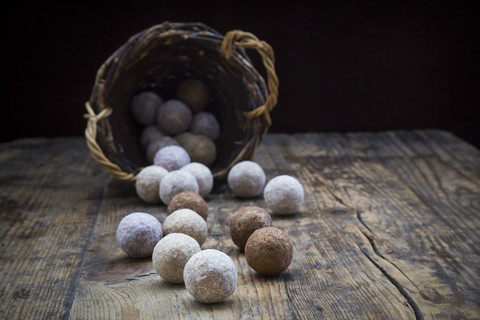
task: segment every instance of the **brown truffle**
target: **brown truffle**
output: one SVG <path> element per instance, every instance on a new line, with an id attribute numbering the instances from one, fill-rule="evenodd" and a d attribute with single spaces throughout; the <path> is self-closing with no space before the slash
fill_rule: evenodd
<path id="1" fill-rule="evenodd" d="M 177 98 L 185 103 L 194 113 L 199 112 L 205 109 L 209 103 L 210 95 L 208 89 L 204 83 L 198 80 L 189 79 L 182 82 L 179 86 L 177 90 Z"/>
<path id="2" fill-rule="evenodd" d="M 208 206 L 204 199 L 197 193 L 188 191 L 184 191 L 176 195 L 170 202 L 167 209 L 167 215 L 169 215 L 177 210 L 182 209 L 190 209 L 194 211 L 198 214 L 205 220 L 207 220 L 208 212 Z"/>
<path id="3" fill-rule="evenodd" d="M 203 164 L 209 167 L 213 164 L 216 158 L 217 152 L 216 147 L 213 141 L 207 137 L 202 135 L 186 134 L 187 133 L 175 136 L 175 140 L 186 150 L 190 157 L 192 162 L 198 162 Z"/>
<path id="4" fill-rule="evenodd" d="M 253 232 L 260 228 L 272 226 L 272 221 L 270 215 L 262 208 L 254 206 L 247 206 L 239 209 L 230 220 L 230 233 L 232 241 L 236 244 L 239 248 L 244 249 L 248 239 Z"/>
<path id="5" fill-rule="evenodd" d="M 291 262 L 293 251 L 293 246 L 289 237 L 280 229 L 273 227 L 266 227 L 257 230 L 250 236 L 245 247 L 245 254 L 248 265 L 258 273 L 264 275 L 276 275 L 281 273 L 287 269 Z"/>

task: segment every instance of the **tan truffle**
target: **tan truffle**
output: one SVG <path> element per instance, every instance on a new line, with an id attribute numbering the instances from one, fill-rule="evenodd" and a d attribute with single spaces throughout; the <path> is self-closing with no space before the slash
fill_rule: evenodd
<path id="1" fill-rule="evenodd" d="M 187 235 L 179 233 L 171 233 L 162 238 L 156 245 L 153 252 L 152 259 L 153 265 L 160 277 L 169 282 L 176 283 L 183 283 L 184 280 L 183 275 L 185 265 L 193 255 L 201 251 L 200 246 L 196 240 Z"/>
<path id="2" fill-rule="evenodd" d="M 194 192 L 188 191 L 184 191 L 186 192 L 181 192 L 175 196 L 173 198 L 170 202 L 167 208 L 167 216 L 174 212 L 180 209 L 190 209 L 194 211 L 198 214 L 205 220 L 207 220 L 208 212 L 208 206 L 205 200 L 198 194 Z"/>
<path id="3" fill-rule="evenodd" d="M 203 164 L 208 167 L 212 165 L 216 158 L 217 152 L 216 147 L 213 141 L 207 137 L 202 135 L 186 134 L 182 134 L 175 137 L 175 138 L 180 145 L 182 147 L 186 150 L 192 162 L 198 162 Z"/>
<path id="4" fill-rule="evenodd" d="M 197 240 L 200 246 L 205 242 L 208 233 L 206 221 L 197 213 L 190 209 L 180 209 L 167 216 L 163 224 L 163 231 L 165 235 L 172 233 L 181 233 L 186 234 Z"/>
<path id="5" fill-rule="evenodd" d="M 236 244 L 239 248 L 244 249 L 248 239 L 253 232 L 260 228 L 272 226 L 272 221 L 270 215 L 262 208 L 254 206 L 247 206 L 239 209 L 230 220 L 230 233 L 232 241 Z"/>
<path id="6" fill-rule="evenodd" d="M 245 254 L 248 265 L 258 273 L 264 275 L 276 275 L 281 273 L 286 270 L 292 261 L 293 247 L 291 240 L 282 230 L 274 227 L 266 227 L 257 230 L 250 236 L 245 247 Z"/>
<path id="7" fill-rule="evenodd" d="M 190 79 L 182 82 L 179 86 L 177 90 L 177 98 L 182 101 L 195 113 L 204 110 L 207 106 L 209 102 L 210 96 L 208 89 L 204 83 L 198 80 Z"/>

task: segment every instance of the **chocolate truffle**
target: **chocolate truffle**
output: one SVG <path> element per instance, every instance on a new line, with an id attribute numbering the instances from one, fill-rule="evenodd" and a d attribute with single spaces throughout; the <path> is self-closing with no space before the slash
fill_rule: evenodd
<path id="1" fill-rule="evenodd" d="M 170 172 L 164 176 L 160 184 L 159 195 L 160 193 L 160 198 L 164 204 L 168 205 L 175 195 L 181 192 L 186 191 L 190 191 L 198 193 L 198 184 L 194 176 L 188 172 L 184 171 L 176 170 Z"/>
<path id="2" fill-rule="evenodd" d="M 135 212 L 124 217 L 119 224 L 116 233 L 117 242 L 121 249 L 131 258 L 142 258 L 151 256 L 155 246 L 162 237 L 163 236 L 162 227 L 159 221 L 153 216 L 149 214 L 140 212 Z"/>
<path id="3" fill-rule="evenodd" d="M 177 170 L 190 163 L 190 157 L 185 149 L 179 146 L 172 145 L 161 148 L 155 155 L 154 160 L 154 165 L 160 166 L 168 170 L 168 171 Z"/>
<path id="4" fill-rule="evenodd" d="M 135 181 L 135 186 L 137 194 L 141 199 L 148 203 L 160 203 L 161 201 L 159 194 L 159 187 L 162 179 L 168 172 L 167 170 L 161 167 L 152 165 L 144 168 L 137 174 Z"/>
<path id="5" fill-rule="evenodd" d="M 237 287 L 237 270 L 231 258 L 225 254 L 217 250 L 212 249 L 208 249 L 197 253 L 191 257 L 185 266 L 184 271 L 184 280 L 187 291 L 192 295 L 194 299 L 204 303 L 213 303 L 223 301 L 233 294 Z"/>
<path id="6" fill-rule="evenodd" d="M 264 197 L 266 205 L 272 212 L 274 214 L 284 215 L 294 213 L 299 209 L 303 202 L 304 198 L 304 191 L 303 187 L 297 179 L 287 175 L 282 175 L 274 178 L 267 183 L 264 192 Z"/>
<path id="7" fill-rule="evenodd" d="M 138 94 L 133 97 L 131 104 L 131 109 L 133 117 L 136 121 L 144 125 L 148 126 L 152 125 L 156 122 L 156 118 L 157 112 L 160 106 L 163 102 L 161 98 L 154 92 L 147 91 Z"/>
<path id="8" fill-rule="evenodd" d="M 220 133 L 220 128 L 219 124 L 217 120 L 213 114 L 209 112 L 200 112 L 195 114 L 191 123 L 190 130 L 192 133 L 206 136 L 213 141 L 217 139 Z"/>
<path id="9" fill-rule="evenodd" d="M 255 162 L 246 160 L 238 163 L 232 167 L 228 174 L 227 178 L 229 187 L 236 196 L 243 198 L 247 198 L 254 197 L 262 193 L 265 184 L 266 178 L 265 174 L 262 168 Z"/>
<path id="10" fill-rule="evenodd" d="M 272 221 L 270 215 L 262 208 L 254 206 L 247 206 L 239 209 L 233 216 L 230 221 L 230 233 L 232 241 L 241 249 L 244 249 L 248 239 L 253 232 L 260 228 L 272 226 Z"/>
<path id="11" fill-rule="evenodd" d="M 194 192 L 188 191 L 177 193 L 170 202 L 167 208 L 167 215 L 169 215 L 177 210 L 182 209 L 190 209 L 194 211 L 198 214 L 205 220 L 207 220 L 208 214 L 208 206 L 206 202 L 202 197 L 202 196 Z"/>
<path id="12" fill-rule="evenodd" d="M 194 113 L 199 112 L 205 109 L 209 103 L 210 95 L 208 89 L 204 83 L 198 80 L 193 79 L 189 79 L 182 82 L 179 86 L 177 90 L 177 98 L 187 104 Z"/>
<path id="13" fill-rule="evenodd" d="M 201 135 L 190 135 L 186 134 L 181 136 L 176 137 L 177 142 L 186 150 L 190 157 L 192 162 L 198 162 L 203 164 L 208 167 L 213 164 L 216 158 L 217 152 L 216 147 L 212 140 L 205 136 Z"/>
<path id="14" fill-rule="evenodd" d="M 192 210 L 188 209 L 180 209 L 167 216 L 163 224 L 163 232 L 167 235 L 171 233 L 181 233 L 189 235 L 193 238 L 198 242 L 200 246 L 205 242 L 208 233 L 206 221 L 198 214 Z"/>
<path id="15" fill-rule="evenodd" d="M 162 238 L 155 246 L 152 257 L 153 266 L 160 277 L 169 282 L 176 283 L 184 283 L 183 273 L 185 265 L 193 255 L 201 251 L 200 246 L 196 240 L 189 236 L 181 233 L 171 233 Z"/>
<path id="16" fill-rule="evenodd" d="M 281 230 L 274 227 L 267 227 L 256 230 L 249 238 L 245 247 L 245 255 L 248 265 L 258 273 L 264 275 L 276 275 L 281 273 L 287 269 L 291 262 L 293 253 L 293 245 L 289 237 Z"/>
<path id="17" fill-rule="evenodd" d="M 181 170 L 190 172 L 196 179 L 199 186 L 199 193 L 202 197 L 206 197 L 211 191 L 213 187 L 213 176 L 211 170 L 205 165 L 201 163 L 195 162 L 191 162 L 193 163 L 188 164 L 181 168 Z"/>
<path id="18" fill-rule="evenodd" d="M 178 134 L 185 131 L 189 128 L 192 118 L 192 114 L 190 109 L 182 102 L 178 100 L 169 100 L 161 105 L 158 111 L 157 116 L 157 122 L 159 127 L 161 131 L 166 133 L 172 135 Z"/>
<path id="19" fill-rule="evenodd" d="M 153 125 L 151 126 L 145 127 L 142 131 L 140 137 L 140 143 L 142 147 L 147 148 L 149 144 L 153 141 L 157 140 L 165 135 L 161 132 L 157 125 Z"/>

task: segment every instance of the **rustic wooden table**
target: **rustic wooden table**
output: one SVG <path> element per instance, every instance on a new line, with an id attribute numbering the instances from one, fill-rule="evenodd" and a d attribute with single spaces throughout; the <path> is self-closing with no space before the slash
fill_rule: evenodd
<path id="1" fill-rule="evenodd" d="M 347 134 L 267 135 L 257 153 L 256 160 L 264 167 L 268 178 L 281 174 L 292 174 L 303 183 L 306 193 L 305 202 L 297 215 L 274 218 L 274 225 L 286 231 L 294 242 L 294 259 L 288 270 L 278 277 L 261 277 L 248 267 L 244 254 L 235 247 L 229 237 L 229 217 L 241 206 L 254 204 L 263 206 L 263 199 L 239 200 L 224 192 L 209 196 L 209 237 L 203 248 L 215 248 L 229 254 L 238 268 L 238 289 L 226 302 L 208 305 L 195 302 L 183 286 L 165 283 L 155 272 L 149 259 L 131 260 L 115 245 L 116 226 L 124 215 L 138 210 L 151 213 L 163 221 L 166 216 L 164 207 L 145 204 L 136 197 L 133 187 L 111 179 L 103 169 L 92 160 L 82 138 L 24 139 L 0 145 L 0 317 L 4 319 L 198 319 L 480 319 L 480 151 L 446 132 L 436 131 Z"/>

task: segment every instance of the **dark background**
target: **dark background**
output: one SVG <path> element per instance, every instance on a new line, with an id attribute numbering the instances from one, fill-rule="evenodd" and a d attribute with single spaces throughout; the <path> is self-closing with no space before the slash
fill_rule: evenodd
<path id="1" fill-rule="evenodd" d="M 394 1 L 363 2 L 345 1 L 301 1 L 289 2 L 245 1 L 237 2 L 225 1 L 214 3 L 157 0 L 144 2 L 107 1 L 100 4 L 92 1 L 57 5 L 41 4 L 14 4 L 12 10 L 4 10 L 2 55 L 4 80 L 1 124 L 1 141 L 30 136 L 47 136 L 82 135 L 86 124 L 83 118 L 84 102 L 88 99 L 98 66 L 133 34 L 166 20 L 177 22 L 202 22 L 223 33 L 236 28 L 251 32 L 272 45 L 276 54 L 276 67 L 280 82 L 279 102 L 272 114 L 273 123 L 270 132 L 294 132 L 369 131 L 434 128 L 448 130 L 467 141 L 480 147 L 479 15 L 479 1 L 422 1 L 416 2 Z"/>

